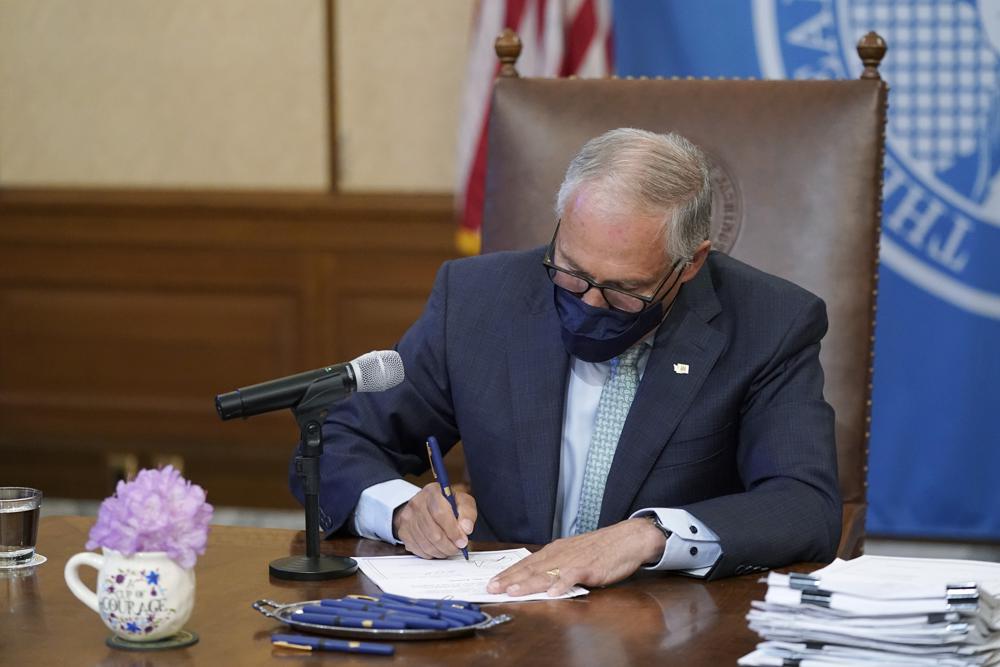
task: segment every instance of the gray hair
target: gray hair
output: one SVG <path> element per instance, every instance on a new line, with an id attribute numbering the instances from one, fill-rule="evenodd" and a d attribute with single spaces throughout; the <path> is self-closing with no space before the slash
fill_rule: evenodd
<path id="1" fill-rule="evenodd" d="M 704 153 L 687 139 L 675 133 L 659 134 L 634 128 L 619 128 L 607 132 L 587 142 L 570 163 L 557 196 L 556 213 L 561 219 L 567 203 L 582 185 L 596 186 L 607 202 L 621 202 L 638 212 L 649 215 L 664 214 L 667 250 L 670 257 L 689 260 L 701 242 L 709 238 L 712 194 L 709 167 Z"/>

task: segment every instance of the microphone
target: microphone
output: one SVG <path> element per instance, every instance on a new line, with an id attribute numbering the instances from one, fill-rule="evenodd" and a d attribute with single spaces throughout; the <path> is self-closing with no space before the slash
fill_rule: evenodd
<path id="1" fill-rule="evenodd" d="M 395 351 L 371 351 L 349 362 L 309 371 L 241 388 L 215 396 L 216 408 L 222 420 L 251 416 L 281 409 L 294 407 L 301 401 L 312 384 L 320 379 L 332 390 L 330 394 L 331 400 L 342 398 L 352 392 L 374 392 L 387 390 L 401 383 L 404 378 L 404 369 L 400 355 Z"/>

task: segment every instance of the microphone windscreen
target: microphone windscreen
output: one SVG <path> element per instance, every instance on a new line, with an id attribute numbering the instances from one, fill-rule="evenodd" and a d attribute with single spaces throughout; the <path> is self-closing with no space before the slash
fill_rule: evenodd
<path id="1" fill-rule="evenodd" d="M 356 391 L 361 392 L 375 392 L 387 390 L 401 383 L 404 378 L 403 362 L 398 352 L 390 350 L 374 351 L 362 355 L 350 362 L 351 367 L 354 372 L 357 386 Z"/>

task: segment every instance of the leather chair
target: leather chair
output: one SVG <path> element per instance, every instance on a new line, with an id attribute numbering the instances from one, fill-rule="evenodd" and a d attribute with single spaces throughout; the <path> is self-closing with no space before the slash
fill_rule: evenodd
<path id="1" fill-rule="evenodd" d="M 554 197 L 570 159 L 588 139 L 616 127 L 629 126 L 662 132 L 676 131 L 698 144 L 713 161 L 713 246 L 763 270 L 788 279 L 821 296 L 827 304 L 830 326 L 820 356 L 826 373 L 825 396 L 835 409 L 840 484 L 844 502 L 841 558 L 861 554 L 864 531 L 876 287 L 887 88 L 876 70 L 886 50 L 885 42 L 873 32 L 860 41 L 857 49 L 866 67 L 859 80 L 813 81 L 614 79 L 520 79 L 514 66 L 521 46 L 515 33 L 507 31 L 496 40 L 502 69 L 495 86 L 489 124 L 488 160 L 482 241 L 483 252 L 534 247 L 548 242 L 554 226 Z"/>

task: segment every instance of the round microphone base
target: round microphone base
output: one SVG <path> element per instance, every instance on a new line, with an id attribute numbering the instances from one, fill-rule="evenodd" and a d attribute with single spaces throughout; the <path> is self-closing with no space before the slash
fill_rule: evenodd
<path id="1" fill-rule="evenodd" d="M 269 565 L 269 575 L 277 579 L 296 581 L 320 581 L 348 576 L 355 573 L 358 567 L 357 562 L 351 558 L 323 555 L 312 557 L 302 555 L 282 558 L 271 561 Z"/>

